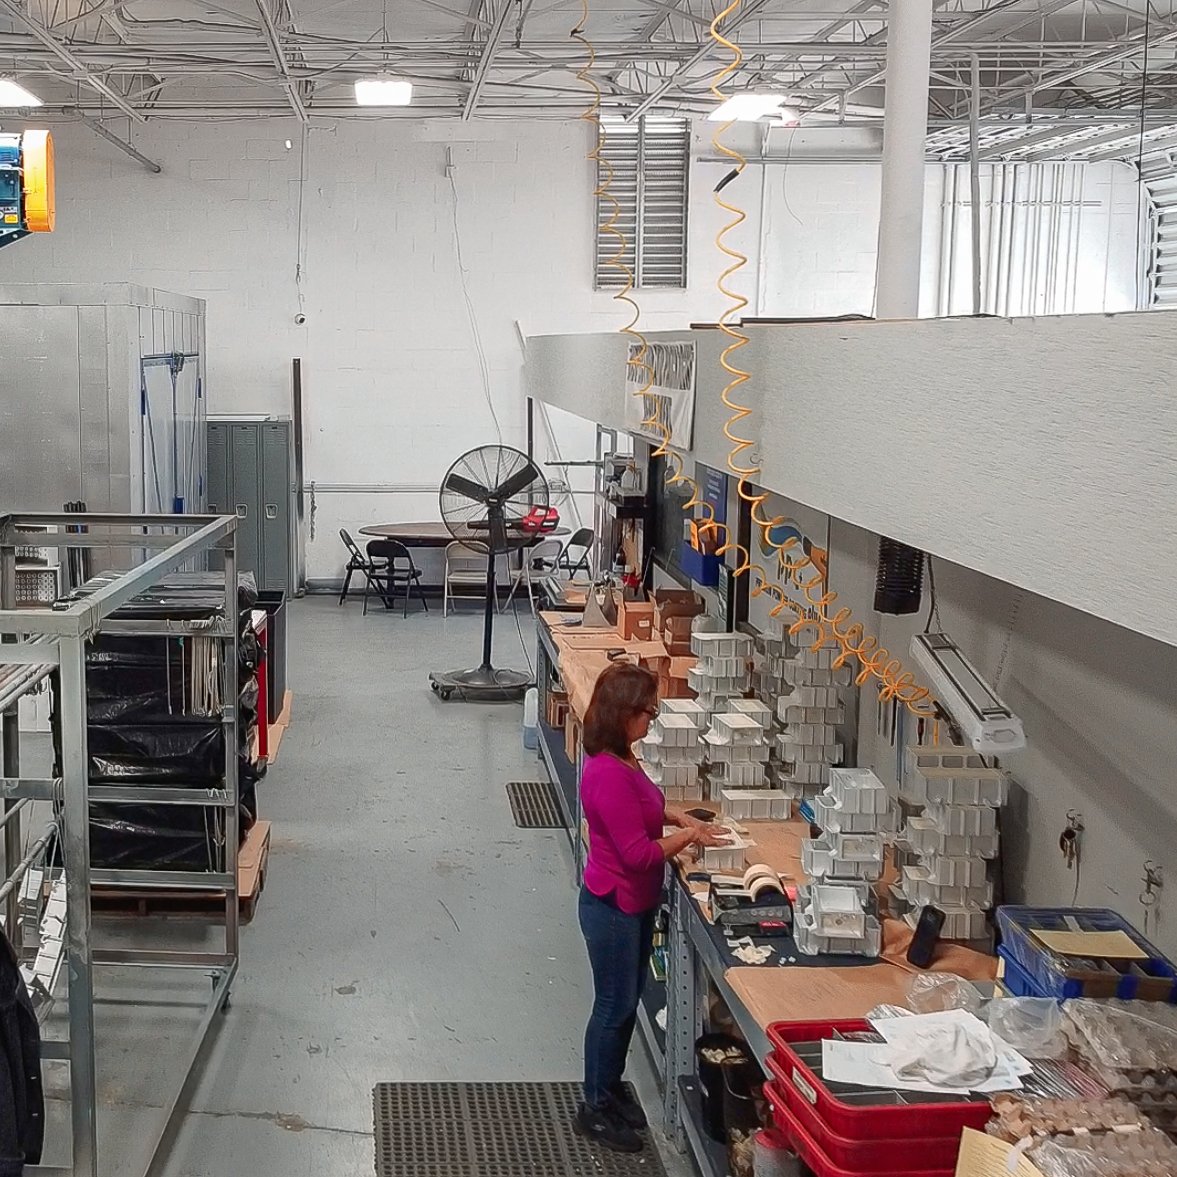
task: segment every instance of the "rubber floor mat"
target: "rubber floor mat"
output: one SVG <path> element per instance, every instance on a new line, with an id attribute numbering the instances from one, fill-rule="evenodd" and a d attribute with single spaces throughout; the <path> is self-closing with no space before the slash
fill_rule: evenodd
<path id="1" fill-rule="evenodd" d="M 649 1140 L 640 1154 L 620 1155 L 589 1144 L 574 1133 L 572 1121 L 582 1097 L 579 1082 L 559 1083 L 382 1083 L 373 1090 L 377 1177 L 666 1177 L 655 1147 Z"/>
<path id="2" fill-rule="evenodd" d="M 512 810 L 513 818 L 517 827 L 531 829 L 563 829 L 564 825 L 554 787 L 549 781 L 509 782 L 506 787 Z"/>

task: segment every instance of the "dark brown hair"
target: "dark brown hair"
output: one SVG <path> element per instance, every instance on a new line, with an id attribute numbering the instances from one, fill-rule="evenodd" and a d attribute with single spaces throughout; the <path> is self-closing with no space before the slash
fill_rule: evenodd
<path id="1" fill-rule="evenodd" d="M 630 754 L 627 726 L 630 719 L 644 710 L 654 710 L 658 700 L 658 679 L 652 672 L 633 663 L 621 662 L 609 666 L 598 679 L 584 722 L 583 741 L 585 752 L 590 755 L 608 752 L 626 760 Z"/>

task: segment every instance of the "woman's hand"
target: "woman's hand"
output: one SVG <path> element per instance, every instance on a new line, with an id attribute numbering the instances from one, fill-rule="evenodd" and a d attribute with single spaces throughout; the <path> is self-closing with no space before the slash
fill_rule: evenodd
<path id="1" fill-rule="evenodd" d="M 732 836 L 731 831 L 722 826 L 697 821 L 691 830 L 694 836 L 692 840 L 693 844 L 700 847 L 716 847 L 728 844 Z"/>

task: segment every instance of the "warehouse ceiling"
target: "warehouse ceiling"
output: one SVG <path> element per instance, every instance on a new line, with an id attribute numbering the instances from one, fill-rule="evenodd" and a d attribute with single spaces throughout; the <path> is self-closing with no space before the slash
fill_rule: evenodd
<path id="1" fill-rule="evenodd" d="M 585 47 L 570 35 L 581 20 L 580 0 L 120 0 L 0 0 L 0 73 L 9 74 L 43 98 L 49 111 L 94 120 L 111 131 L 151 119 L 265 118 L 570 118 L 584 109 L 588 90 L 576 73 L 585 64 Z M 935 0 L 929 154 L 946 159 L 967 157 L 975 71 L 981 154 L 990 159 L 1098 159 L 1137 156 L 1143 132 L 1146 150 L 1177 142 L 1177 17 L 1172 0 L 1060 0 Z M 741 46 L 747 62 L 729 87 L 782 90 L 801 112 L 805 126 L 880 127 L 887 31 L 886 0 L 743 0 L 723 27 Z M 591 0 L 584 33 L 594 46 L 604 112 L 630 119 L 647 111 L 703 113 L 714 104 L 707 83 L 723 57 L 708 37 L 708 24 L 724 5 L 712 0 Z M 354 102 L 354 81 L 388 71 L 414 82 L 414 103 L 408 108 L 360 108 Z"/>

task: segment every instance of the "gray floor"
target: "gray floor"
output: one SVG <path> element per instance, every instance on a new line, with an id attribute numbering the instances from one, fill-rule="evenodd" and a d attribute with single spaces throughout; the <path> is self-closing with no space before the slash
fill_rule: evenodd
<path id="1" fill-rule="evenodd" d="M 290 610 L 290 686 L 295 694 L 294 719 L 260 795 L 263 814 L 275 823 L 269 878 L 255 921 L 243 930 L 242 964 L 233 999 L 162 1171 L 168 1177 L 347 1175 L 373 1172 L 370 1091 L 381 1080 L 552 1080 L 577 1078 L 590 991 L 583 945 L 576 927 L 569 847 L 564 833 L 515 829 L 503 787 L 506 780 L 542 778 L 541 764 L 520 746 L 520 707 L 440 703 L 427 688 L 427 671 L 478 662 L 480 618 L 361 614 L 358 600 L 339 609 L 330 598 L 310 598 Z M 142 977 L 104 977 L 105 990 L 127 1002 L 103 1008 L 101 1065 L 103 1174 L 131 1174 L 141 1143 L 158 1122 L 160 1098 L 174 1080 L 171 1041 L 191 1020 L 177 989 L 173 1006 L 141 1008 Z M 511 616 L 499 620 L 496 662 L 522 666 L 525 657 Z M 655 1098 L 644 1052 L 636 1045 L 630 1068 L 648 1107 Z M 529 656 L 534 657 L 532 622 L 522 613 Z M 199 936 L 169 920 L 168 935 Z M 670 1157 L 672 1175 L 689 1171 L 680 1158 Z"/>

